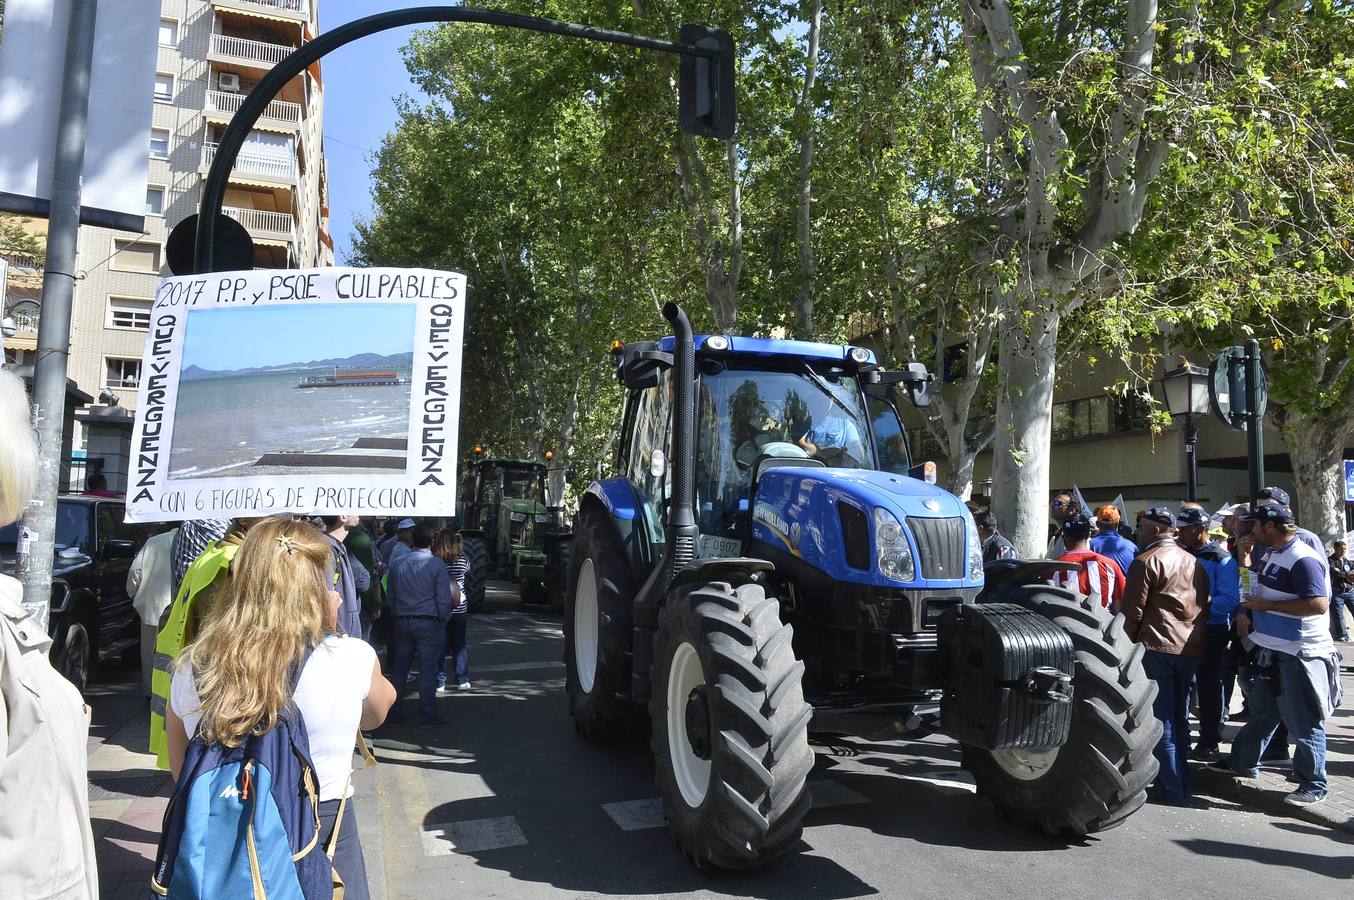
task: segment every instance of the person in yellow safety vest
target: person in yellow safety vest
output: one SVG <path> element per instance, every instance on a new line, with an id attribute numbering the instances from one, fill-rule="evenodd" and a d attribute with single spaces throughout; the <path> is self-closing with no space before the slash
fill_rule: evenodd
<path id="1" fill-rule="evenodd" d="M 249 526 L 256 520 L 252 519 L 237 519 L 223 540 L 212 542 L 193 562 L 186 572 L 165 624 L 158 634 L 153 663 L 149 745 L 151 752 L 155 753 L 157 768 L 169 771 L 165 729 L 165 715 L 175 661 L 184 647 L 195 637 L 199 624 L 226 581 L 218 577 L 228 571 Z"/>

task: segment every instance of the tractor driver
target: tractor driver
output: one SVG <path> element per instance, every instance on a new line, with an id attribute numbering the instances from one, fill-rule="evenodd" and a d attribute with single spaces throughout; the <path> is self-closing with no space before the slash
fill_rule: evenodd
<path id="1" fill-rule="evenodd" d="M 797 439 L 797 444 L 813 458 L 820 459 L 831 466 L 858 467 L 863 456 L 863 441 L 859 427 L 855 420 L 833 402 L 829 401 L 821 415 L 813 418 L 805 431 Z"/>

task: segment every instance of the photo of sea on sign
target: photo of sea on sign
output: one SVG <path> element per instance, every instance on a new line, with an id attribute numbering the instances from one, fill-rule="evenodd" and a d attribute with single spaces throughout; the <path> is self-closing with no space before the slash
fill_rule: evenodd
<path id="1" fill-rule="evenodd" d="M 406 470 L 416 306 L 411 303 L 318 303 L 251 307 L 209 307 L 188 311 L 168 472 L 170 481 L 221 477 L 305 474 L 399 473 Z"/>

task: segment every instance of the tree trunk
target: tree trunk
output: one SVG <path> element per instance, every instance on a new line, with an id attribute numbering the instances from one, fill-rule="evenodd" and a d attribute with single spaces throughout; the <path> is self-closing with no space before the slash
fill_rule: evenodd
<path id="1" fill-rule="evenodd" d="M 1048 540 L 1049 458 L 1051 442 L 1051 416 L 1055 372 L 1054 359 L 1060 316 L 1056 310 L 1035 311 L 1026 324 L 1016 304 L 1014 312 L 1008 314 L 1001 327 L 999 355 L 1000 382 L 997 399 L 993 470 L 993 509 L 1001 529 L 1022 557 L 1035 558 L 1045 555 Z"/>
<path id="2" fill-rule="evenodd" d="M 812 340 L 816 335 L 814 316 L 814 304 L 816 284 L 816 265 L 814 255 L 812 221 L 812 174 L 816 125 L 813 108 L 812 94 L 817 70 L 822 13 L 822 0 L 815 0 L 811 6 L 809 18 L 808 45 L 804 80 L 797 110 L 797 117 L 803 130 L 800 135 L 799 152 L 797 239 L 800 270 L 800 288 L 797 301 L 793 301 L 795 336 L 802 340 Z"/>
<path id="3" fill-rule="evenodd" d="M 1333 424 L 1289 412 L 1285 418 L 1283 431 L 1292 464 L 1296 491 L 1295 508 L 1301 525 L 1318 535 L 1328 545 L 1336 539 L 1342 539 L 1345 532 L 1343 512 L 1344 499 L 1343 449 L 1351 431 L 1341 415 Z"/>
<path id="4" fill-rule="evenodd" d="M 953 451 L 947 455 L 949 466 L 945 485 L 946 489 L 963 501 L 967 501 L 972 497 L 973 475 L 976 459 L 979 451 L 967 444 L 957 451 Z"/>

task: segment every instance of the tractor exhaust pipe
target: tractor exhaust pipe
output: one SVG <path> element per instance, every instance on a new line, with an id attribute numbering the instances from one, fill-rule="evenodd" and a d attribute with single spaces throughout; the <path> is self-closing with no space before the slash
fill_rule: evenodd
<path id="1" fill-rule="evenodd" d="M 671 455 L 670 462 L 673 475 L 673 492 L 670 502 L 663 567 L 665 581 L 669 582 L 677 569 L 694 559 L 698 530 L 694 510 L 695 429 L 697 398 L 695 387 L 694 338 L 688 317 L 676 303 L 668 302 L 663 309 L 663 316 L 673 325 L 675 341 Z"/>
<path id="2" fill-rule="evenodd" d="M 631 697 L 640 700 L 649 698 L 654 636 L 659 613 L 675 573 L 695 558 L 699 532 L 694 510 L 695 428 L 698 397 L 695 384 L 694 337 L 688 317 L 676 303 L 666 303 L 662 313 L 673 327 L 675 342 L 672 375 L 672 437 L 668 464 L 672 475 L 672 489 L 662 558 L 638 591 L 634 606 Z"/>

